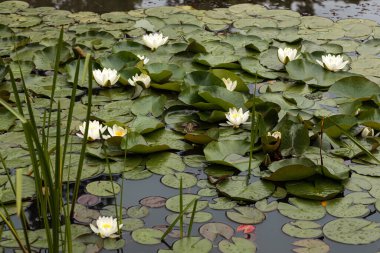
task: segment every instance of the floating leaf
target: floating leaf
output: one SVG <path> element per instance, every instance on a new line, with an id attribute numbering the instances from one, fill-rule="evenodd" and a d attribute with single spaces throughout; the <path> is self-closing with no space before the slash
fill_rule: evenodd
<path id="1" fill-rule="evenodd" d="M 338 182 L 330 179 L 318 177 L 318 178 L 308 181 L 304 181 L 290 182 L 286 183 L 286 190 L 290 193 L 298 197 L 310 199 L 321 200 L 330 199 L 340 193 L 344 190 L 343 186 Z"/>
<path id="2" fill-rule="evenodd" d="M 226 239 L 231 239 L 234 234 L 234 229 L 230 227 L 230 226 L 223 223 L 208 223 L 203 225 L 199 228 L 199 232 L 202 236 L 211 241 L 211 242 L 215 240 L 218 235 L 220 235 Z"/>
<path id="3" fill-rule="evenodd" d="M 193 175 L 188 173 L 176 173 L 172 174 L 168 174 L 162 177 L 161 182 L 165 185 L 174 188 L 179 188 L 181 179 L 182 179 L 182 187 L 184 188 L 188 188 L 193 186 L 196 185 L 197 181 L 197 178 Z"/>
<path id="4" fill-rule="evenodd" d="M 243 224 L 256 224 L 260 223 L 264 221 L 266 217 L 261 211 L 255 208 L 251 207 L 245 207 L 241 206 L 243 207 L 235 207 L 234 210 L 238 212 L 226 211 L 226 216 L 230 219 L 238 223 Z"/>
<path id="5" fill-rule="evenodd" d="M 273 181 L 281 181 L 298 180 L 306 178 L 311 176 L 315 174 L 316 172 L 315 168 L 315 164 L 310 160 L 306 158 L 292 158 L 288 159 L 285 159 L 271 163 L 268 168 L 271 173 L 263 178 Z"/>
<path id="6" fill-rule="evenodd" d="M 292 219 L 307 220 L 316 220 L 320 219 L 324 217 L 326 213 L 326 211 L 319 201 L 306 200 L 294 198 L 289 198 L 289 203 L 291 204 L 281 202 L 279 203 L 278 208 L 279 212 L 283 215 Z"/>
<path id="7" fill-rule="evenodd" d="M 182 252 L 191 253 L 207 253 L 211 251 L 212 249 L 212 244 L 209 240 L 205 239 L 203 239 L 200 237 L 186 237 L 177 241 L 173 244 L 173 250 L 159 250 L 158 253 L 184 253 Z"/>
<path id="8" fill-rule="evenodd" d="M 133 240 L 141 244 L 148 245 L 152 245 L 161 243 L 161 239 L 160 239 L 163 234 L 163 232 L 159 230 L 150 228 L 141 228 L 134 230 L 131 235 Z"/>
<path id="9" fill-rule="evenodd" d="M 165 206 L 165 203 L 167 199 L 163 197 L 157 196 L 150 196 L 152 197 L 147 197 L 140 200 L 140 204 L 144 206 L 150 207 L 151 208 L 159 208 Z"/>
<path id="10" fill-rule="evenodd" d="M 218 246 L 221 252 L 226 253 L 244 253 L 246 252 L 255 253 L 257 248 L 255 244 L 251 241 L 243 238 L 233 237 L 232 238 L 232 242 L 226 240 L 222 240 L 219 244 Z"/>
<path id="11" fill-rule="evenodd" d="M 96 181 L 89 183 L 86 187 L 86 191 L 96 196 L 105 197 L 112 197 L 120 192 L 121 187 L 116 183 L 115 182 L 105 181 Z"/>
<path id="12" fill-rule="evenodd" d="M 380 224 L 375 222 L 362 219 L 358 218 L 341 218 L 328 222 L 323 228 L 323 232 L 325 236 L 331 240 L 338 242 L 355 245 L 364 244 L 368 244 L 376 241 L 380 239 Z"/>
<path id="13" fill-rule="evenodd" d="M 321 240 L 315 239 L 305 239 L 303 240 L 299 240 L 292 243 L 294 245 L 300 247 L 298 248 L 293 249 L 294 252 L 299 253 L 326 253 L 330 251 L 330 248 L 326 243 Z"/>
<path id="14" fill-rule="evenodd" d="M 317 223 L 309 221 L 294 221 L 296 222 L 291 222 L 286 224 L 282 227 L 282 231 L 288 235 L 293 237 L 300 238 L 314 238 L 319 237 L 322 235 L 322 231 L 320 228 L 321 226 Z"/>
<path id="15" fill-rule="evenodd" d="M 267 197 L 271 195 L 275 191 L 275 187 L 272 183 L 265 181 L 260 180 L 250 184 L 246 186 L 246 181 L 244 177 L 242 178 L 230 178 L 222 182 L 217 184 L 217 188 L 222 194 L 227 196 L 233 199 L 237 200 L 250 201 L 248 202 L 258 201 Z"/>

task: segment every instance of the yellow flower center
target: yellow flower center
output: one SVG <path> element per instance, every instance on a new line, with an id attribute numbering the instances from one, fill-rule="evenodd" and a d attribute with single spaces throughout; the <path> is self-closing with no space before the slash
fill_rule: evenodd
<path id="1" fill-rule="evenodd" d="M 116 130 L 114 133 L 115 136 L 123 136 L 124 135 L 124 131 L 122 130 Z"/>
<path id="2" fill-rule="evenodd" d="M 232 118 L 238 118 L 240 115 L 237 113 L 233 113 L 232 116 Z"/>
<path id="3" fill-rule="evenodd" d="M 102 224 L 102 228 L 104 229 L 108 229 L 112 227 L 111 224 L 105 223 L 106 224 Z"/>

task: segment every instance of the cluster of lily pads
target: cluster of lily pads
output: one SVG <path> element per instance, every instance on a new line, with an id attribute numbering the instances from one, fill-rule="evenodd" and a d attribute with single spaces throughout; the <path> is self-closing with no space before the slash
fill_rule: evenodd
<path id="1" fill-rule="evenodd" d="M 79 80 L 71 132 L 70 159 L 62 170 L 64 182 L 75 181 L 81 141 L 87 141 L 86 153 L 81 180 L 86 193 L 76 206 L 73 241 L 79 252 L 95 247 L 109 249 L 128 248 L 127 240 L 147 245 L 158 245 L 157 252 L 210 252 L 217 243 L 221 252 L 256 251 L 256 247 L 266 248 L 249 237 L 245 238 L 228 225 L 213 219 L 213 210 L 224 210 L 229 221 L 247 234 L 258 233 L 269 212 L 275 212 L 290 220 L 281 227 L 284 233 L 294 238 L 305 239 L 294 242 L 299 253 L 315 247 L 326 253 L 333 241 L 346 244 L 364 244 L 362 250 L 380 240 L 380 223 L 371 218 L 378 219 L 380 210 L 380 154 L 379 150 L 380 112 L 379 60 L 380 28 L 376 22 L 359 19 L 347 19 L 336 22 L 320 17 L 301 17 L 298 13 L 287 10 L 269 10 L 259 5 L 245 4 L 207 11 L 197 10 L 186 7 L 166 7 L 100 14 L 87 12 L 75 13 L 47 8 L 30 8 L 23 2 L 10 1 L 0 3 L 0 80 L 0 97 L 10 103 L 16 102 L 6 70 L 8 64 L 18 79 L 23 75 L 30 94 L 37 126 L 41 128 L 46 122 L 44 113 L 51 99 L 51 86 L 58 27 L 63 26 L 65 32 L 54 104 L 59 101 L 63 127 L 67 121 L 69 103 L 77 65 L 85 73 L 85 56 L 91 52 L 94 79 L 99 86 L 92 89 L 91 105 L 88 95 L 89 80 L 84 73 Z M 22 170 L 25 175 L 23 190 L 24 202 L 27 207 L 35 194 L 33 174 L 29 170 L 31 163 L 20 122 L 4 108 L 0 108 L 2 156 L 7 158 L 1 169 Z M 147 196 L 136 207 L 124 200 L 119 224 L 113 206 L 84 200 L 112 199 L 123 190 L 118 181 L 109 179 L 108 174 L 126 181 L 141 180 L 141 187 L 153 175 L 158 175 L 165 186 L 176 189 L 181 187 L 189 192 L 180 196 Z M 144 219 L 152 208 L 166 208 L 170 215 L 156 223 L 170 226 L 182 211 L 182 207 L 198 199 L 193 222 L 187 212 L 184 217 L 184 224 L 195 223 L 199 231 L 181 238 L 174 232 L 169 234 L 170 248 L 160 242 L 167 227 L 144 227 Z M 0 175 L 3 191 L 0 200 L 12 215 L 15 199 L 5 176 Z M 37 239 L 31 245 L 35 249 L 46 248 L 42 231 L 37 229 L 30 237 Z M 17 247 L 9 231 L 4 231 L 0 247 Z M 87 106 L 91 106 L 92 113 L 86 140 L 82 140 L 86 130 L 85 114 Z M 49 137 L 53 145 L 57 134 L 53 131 Z M 52 117 L 57 117 L 57 111 L 52 111 Z M 17 82 L 21 96 L 21 82 Z"/>

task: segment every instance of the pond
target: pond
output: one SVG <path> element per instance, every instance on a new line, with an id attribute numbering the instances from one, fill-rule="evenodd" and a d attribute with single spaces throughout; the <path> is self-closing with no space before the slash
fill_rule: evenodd
<path id="1" fill-rule="evenodd" d="M 380 8 L 380 3 L 376 0 L 288 0 L 214 0 L 208 1 L 186 0 L 100 0 L 91 0 L 93 1 L 83 0 L 79 1 L 75 0 L 26 0 L 32 7 L 51 6 L 59 9 L 68 10 L 73 12 L 86 11 L 92 11 L 98 13 L 104 13 L 114 11 L 138 9 L 139 8 L 147 8 L 163 6 L 169 6 L 188 5 L 198 9 L 204 9 L 223 8 L 228 7 L 234 4 L 249 3 L 256 4 L 260 4 L 271 9 L 290 9 L 298 12 L 304 15 L 313 15 L 322 16 L 334 19 L 351 18 L 353 17 L 371 19 L 380 22 L 379 14 Z M 6 0 L 0 0 L 1 2 Z"/>
<path id="2" fill-rule="evenodd" d="M 156 252 L 160 253 L 255 252 L 328 252 L 367 253 L 380 252 L 380 102 L 379 69 L 380 27 L 374 20 L 349 18 L 336 21 L 317 16 L 303 16 L 292 10 L 268 9 L 264 6 L 247 3 L 203 10 L 180 6 L 163 6 L 135 10 L 137 3 L 125 8 L 130 11 L 73 12 L 47 7 L 30 7 L 26 2 L 4 1 L 0 3 L 0 157 L 1 215 L 3 228 L 0 251 L 11 252 L 15 249 L 54 252 Z"/>

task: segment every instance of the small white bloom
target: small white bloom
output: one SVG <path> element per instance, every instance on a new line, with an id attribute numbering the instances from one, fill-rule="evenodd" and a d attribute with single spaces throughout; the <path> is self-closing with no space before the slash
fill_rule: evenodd
<path id="1" fill-rule="evenodd" d="M 108 127 L 108 131 L 111 137 L 112 135 L 112 137 L 117 136 L 122 137 L 127 134 L 127 129 L 126 129 L 115 124 L 114 124 L 112 128 L 110 127 Z"/>
<path id="2" fill-rule="evenodd" d="M 278 57 L 280 61 L 284 64 L 286 64 L 290 61 L 292 61 L 298 58 L 297 53 L 298 52 L 297 49 L 287 48 L 279 48 L 278 51 Z"/>
<path id="3" fill-rule="evenodd" d="M 153 50 L 154 50 L 168 42 L 168 37 L 164 37 L 162 33 L 153 33 L 146 35 L 145 36 L 144 34 L 142 39 L 145 45 Z"/>
<path id="4" fill-rule="evenodd" d="M 87 140 L 92 141 L 100 139 L 105 139 L 108 137 L 106 136 L 102 136 L 107 127 L 99 123 L 99 121 L 95 120 L 89 122 L 88 136 Z M 84 123 L 80 126 L 79 127 L 80 133 L 77 133 L 77 136 L 81 138 L 84 138 L 84 135 L 86 126 L 86 122 L 82 122 Z"/>
<path id="5" fill-rule="evenodd" d="M 272 133 L 270 132 L 268 132 L 267 135 L 270 136 L 274 137 L 276 139 L 281 139 L 281 132 L 277 131 L 276 131 Z"/>
<path id="6" fill-rule="evenodd" d="M 123 225 L 124 224 L 120 224 L 118 229 L 117 224 L 117 219 L 112 217 L 113 216 L 108 217 L 104 216 L 100 216 L 96 221 L 97 228 L 94 225 L 90 224 L 90 227 L 94 233 L 98 234 L 101 238 L 108 238 L 106 237 L 112 238 L 116 238 L 120 236 L 116 234 L 118 231 Z"/>
<path id="7" fill-rule="evenodd" d="M 342 70 L 349 62 L 350 61 L 344 61 L 342 56 L 340 55 L 334 56 L 336 55 L 327 54 L 329 55 L 323 55 L 322 57 L 322 61 L 316 60 L 318 64 L 325 68 L 326 69 L 335 72 Z"/>
<path id="8" fill-rule="evenodd" d="M 365 127 L 365 129 L 364 127 L 361 133 L 361 136 L 364 138 L 374 136 L 374 129 L 373 129 L 369 127 Z"/>
<path id="9" fill-rule="evenodd" d="M 145 88 L 149 88 L 150 87 L 151 77 L 150 79 L 149 75 L 143 73 L 139 75 L 137 73 L 136 75 L 129 79 L 128 78 L 128 83 L 133 86 L 136 86 L 136 84 L 141 83 L 143 84 Z"/>
<path id="10" fill-rule="evenodd" d="M 149 62 L 149 58 L 146 57 L 142 55 L 141 57 L 141 55 L 137 55 L 138 58 L 142 61 L 143 61 L 144 64 L 147 64 Z"/>
<path id="11" fill-rule="evenodd" d="M 230 108 L 228 113 L 225 114 L 227 119 L 227 124 L 233 126 L 234 128 L 238 128 L 241 124 L 246 124 L 249 117 L 249 111 L 243 113 L 243 109 L 241 107 L 238 111 L 236 108 Z"/>
<path id="12" fill-rule="evenodd" d="M 117 82 L 120 77 L 120 75 L 118 75 L 117 70 L 113 69 L 104 68 L 103 70 L 97 69 L 93 71 L 93 74 L 94 78 L 99 85 L 99 86 L 104 87 L 109 87 L 113 85 Z"/>
<path id="13" fill-rule="evenodd" d="M 229 78 L 225 79 L 226 78 L 222 78 L 222 82 L 223 81 L 225 85 L 227 90 L 232 91 L 236 88 L 237 84 L 237 81 L 233 81 Z"/>

